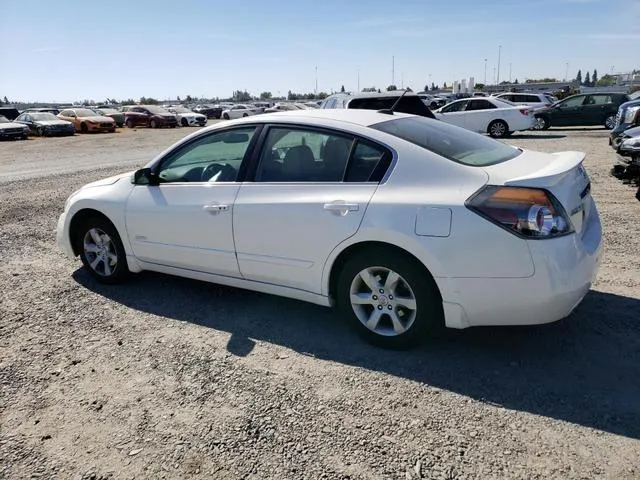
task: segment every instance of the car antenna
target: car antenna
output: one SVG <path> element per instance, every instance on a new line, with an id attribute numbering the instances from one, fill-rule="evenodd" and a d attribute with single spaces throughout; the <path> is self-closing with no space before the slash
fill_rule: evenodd
<path id="1" fill-rule="evenodd" d="M 378 111 L 378 113 L 388 114 L 393 115 L 394 112 L 399 103 L 404 96 L 409 90 L 405 89 L 403 92 L 390 108 L 391 109 L 383 109 Z"/>

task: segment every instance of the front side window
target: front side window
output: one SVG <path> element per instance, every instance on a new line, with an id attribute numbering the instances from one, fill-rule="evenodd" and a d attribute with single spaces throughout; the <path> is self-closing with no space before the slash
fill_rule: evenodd
<path id="1" fill-rule="evenodd" d="M 480 167 L 492 165 L 507 161 L 520 155 L 521 150 L 484 136 L 441 122 L 437 122 L 421 117 L 410 117 L 394 119 L 373 125 L 370 127 L 390 134 L 414 144 L 443 157 L 461 164 Z"/>
<path id="2" fill-rule="evenodd" d="M 442 108 L 441 112 L 444 113 L 448 113 L 464 111 L 467 105 L 468 101 L 464 100 L 456 102 L 454 102 Z"/>
<path id="3" fill-rule="evenodd" d="M 574 107 L 581 106 L 586 98 L 583 96 L 579 96 L 577 97 L 570 98 L 561 103 L 561 106 L 568 107 Z"/>
<path id="4" fill-rule="evenodd" d="M 252 138 L 256 127 L 244 127 L 236 129 L 210 133 L 169 154 L 162 162 L 158 171 L 158 178 L 161 183 L 174 182 L 233 182 L 237 180 L 239 170 Z"/>
<path id="5" fill-rule="evenodd" d="M 345 171 L 354 141 L 353 137 L 302 129 L 283 127 L 274 127 L 269 129 L 256 174 L 256 181 L 261 182 L 339 182 L 343 180 Z"/>

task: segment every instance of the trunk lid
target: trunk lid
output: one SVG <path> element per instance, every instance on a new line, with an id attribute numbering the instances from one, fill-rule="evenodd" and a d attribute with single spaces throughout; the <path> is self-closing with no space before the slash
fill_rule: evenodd
<path id="1" fill-rule="evenodd" d="M 586 155 L 582 152 L 572 151 L 561 152 L 550 154 L 523 150 L 522 154 L 512 160 L 485 168 L 491 185 L 500 185 L 542 188 L 551 192 L 562 205 L 569 216 L 577 233 L 581 232 L 591 212 L 590 180 L 582 163 Z"/>

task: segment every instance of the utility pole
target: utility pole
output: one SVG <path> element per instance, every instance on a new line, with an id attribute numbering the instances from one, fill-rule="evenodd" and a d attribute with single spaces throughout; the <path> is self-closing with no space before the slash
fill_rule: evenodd
<path id="1" fill-rule="evenodd" d="M 512 81 L 512 64 L 510 61 L 509 66 L 509 83 L 513 82 Z"/>
<path id="2" fill-rule="evenodd" d="M 395 56 L 392 56 L 392 78 L 391 85 L 394 85 L 395 83 Z"/>
<path id="3" fill-rule="evenodd" d="M 485 58 L 484 61 L 484 83 L 486 86 L 487 82 L 487 58 Z"/>
<path id="4" fill-rule="evenodd" d="M 357 92 L 360 92 L 360 74 L 358 69 L 357 74 Z"/>
<path id="5" fill-rule="evenodd" d="M 500 82 L 500 71 L 501 53 L 501 45 L 499 45 L 498 56 L 498 62 L 497 71 L 496 84 L 499 84 Z"/>
<path id="6" fill-rule="evenodd" d="M 569 81 L 568 75 L 569 63 L 569 62 L 566 62 L 565 77 L 564 79 L 566 83 L 567 82 Z"/>
<path id="7" fill-rule="evenodd" d="M 405 89 L 404 88 L 404 73 L 401 73 L 401 90 Z"/>
<path id="8" fill-rule="evenodd" d="M 317 98 L 318 84 L 318 68 L 319 67 L 315 66 L 315 82 L 314 97 Z"/>

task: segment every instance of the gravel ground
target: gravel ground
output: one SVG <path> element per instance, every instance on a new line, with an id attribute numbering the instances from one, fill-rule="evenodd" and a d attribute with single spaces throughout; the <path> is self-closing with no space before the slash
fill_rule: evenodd
<path id="1" fill-rule="evenodd" d="M 411 352 L 386 352 L 360 342 L 330 310 L 290 300 L 151 273 L 141 273 L 124 286 L 106 287 L 98 284 L 56 249 L 54 228 L 67 196 L 86 182 L 140 166 L 185 134 L 186 130 L 139 130 L 109 135 L 90 135 L 0 144 L 0 479 L 29 478 L 63 479 L 196 478 L 229 479 L 415 479 L 512 478 L 533 479 L 640 478 L 640 207 L 633 190 L 608 175 L 614 157 L 602 129 L 555 130 L 512 137 L 508 142 L 544 151 L 586 150 L 586 164 L 604 225 L 606 250 L 599 277 L 590 294 L 570 318 L 548 326 L 520 328 L 479 328 L 450 333 Z"/>

